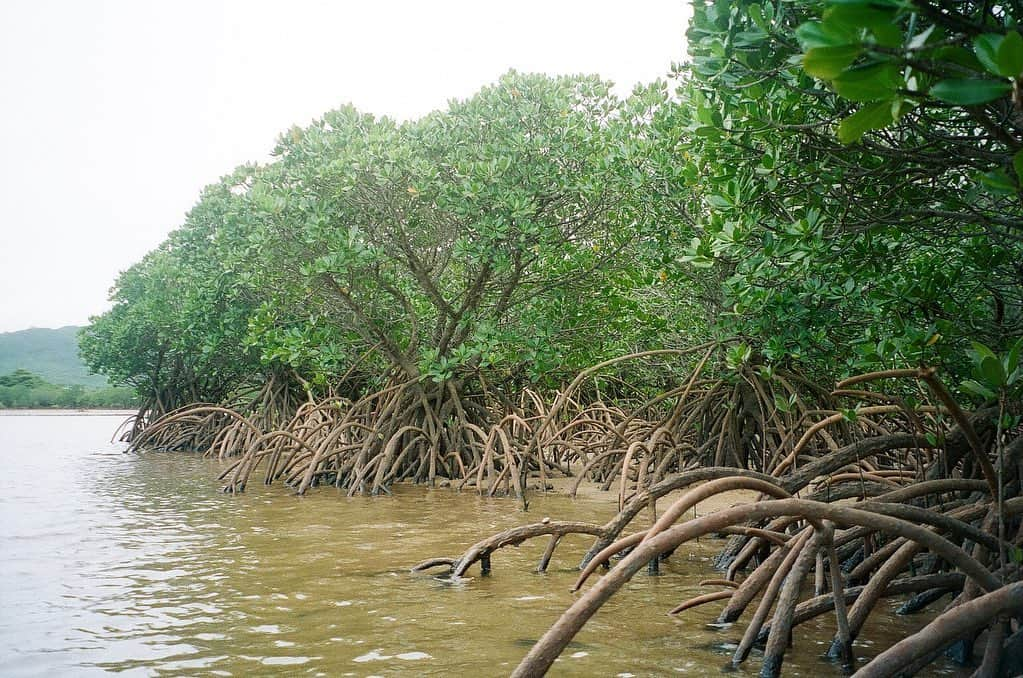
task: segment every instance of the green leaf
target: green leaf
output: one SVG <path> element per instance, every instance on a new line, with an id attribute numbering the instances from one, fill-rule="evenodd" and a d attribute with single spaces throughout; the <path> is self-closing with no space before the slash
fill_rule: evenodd
<path id="1" fill-rule="evenodd" d="M 987 356 L 982 359 L 980 366 L 980 371 L 985 380 L 987 386 L 995 388 L 1000 388 L 1005 384 L 1006 376 L 1002 363 L 995 356 Z"/>
<path id="2" fill-rule="evenodd" d="M 967 380 L 962 383 L 962 390 L 987 400 L 991 400 L 995 399 L 996 395 L 993 391 L 974 380 Z"/>
<path id="3" fill-rule="evenodd" d="M 896 67 L 890 64 L 877 64 L 868 66 L 847 70 L 830 82 L 837 93 L 844 98 L 859 102 L 869 102 L 884 99 L 890 99 L 896 94 L 899 76 Z"/>
<path id="4" fill-rule="evenodd" d="M 1010 375 L 1015 372 L 1019 364 L 1021 349 L 1023 349 L 1023 341 L 1018 341 L 1009 351 L 1005 356 L 1003 364 L 1006 374 Z"/>
<path id="5" fill-rule="evenodd" d="M 837 134 L 841 143 L 848 145 L 857 142 L 867 131 L 883 128 L 892 123 L 893 119 L 889 102 L 883 101 L 861 107 L 857 112 L 846 118 L 840 123 Z"/>
<path id="6" fill-rule="evenodd" d="M 973 43 L 974 47 L 974 51 L 979 61 L 988 72 L 994 75 L 1001 75 L 998 60 L 998 50 L 1003 40 L 1003 36 L 998 34 L 982 34 L 974 39 Z"/>
<path id="7" fill-rule="evenodd" d="M 714 263 L 714 260 L 704 255 L 685 255 L 680 258 L 683 263 L 688 263 L 695 268 L 702 269 L 707 269 L 713 267 Z"/>
<path id="8" fill-rule="evenodd" d="M 959 105 L 977 105 L 998 99 L 1012 90 L 1009 83 L 990 80 L 970 79 L 945 79 L 932 86 L 930 94 L 941 101 Z"/>
<path id="9" fill-rule="evenodd" d="M 752 349 L 747 343 L 740 343 L 729 348 L 726 352 L 726 364 L 731 369 L 737 369 L 742 365 L 749 361 L 752 354 Z"/>
<path id="10" fill-rule="evenodd" d="M 832 27 L 837 30 L 846 29 L 869 29 L 875 42 L 883 46 L 892 48 L 899 47 L 903 44 L 903 36 L 900 27 L 892 22 L 897 14 L 895 7 L 881 8 L 871 3 L 844 3 L 832 5 L 825 14 L 824 24 L 828 27 Z"/>
<path id="11" fill-rule="evenodd" d="M 934 50 L 933 54 L 933 58 L 938 61 L 946 61 L 978 72 L 984 70 L 982 65 L 974 53 L 960 46 L 944 46 Z"/>
<path id="12" fill-rule="evenodd" d="M 766 32 L 770 31 L 770 24 L 766 21 L 762 7 L 757 4 L 751 4 L 748 9 L 748 14 L 758 28 Z"/>
<path id="13" fill-rule="evenodd" d="M 982 174 L 978 177 L 979 181 L 987 188 L 993 192 L 1000 195 L 1010 195 L 1016 192 L 1016 185 L 1008 175 L 1002 170 L 998 169 Z"/>
<path id="14" fill-rule="evenodd" d="M 850 3 L 846 4 L 832 4 L 825 13 L 825 23 L 830 26 L 838 25 L 859 28 L 871 28 L 879 24 L 891 23 L 895 16 L 895 12 L 893 8 L 882 9 L 873 7 L 868 3 Z"/>
<path id="15" fill-rule="evenodd" d="M 997 64 L 999 68 L 999 74 L 1014 79 L 1023 74 L 1023 37 L 1015 30 L 1011 30 L 1000 43 L 997 52 Z"/>
<path id="16" fill-rule="evenodd" d="M 1013 166 L 1017 176 L 1018 181 L 1023 185 L 1023 150 L 1019 150 L 1013 157 Z"/>
<path id="17" fill-rule="evenodd" d="M 804 50 L 819 47 L 829 47 L 847 45 L 858 43 L 855 32 L 832 25 L 826 25 L 820 22 L 812 21 L 801 24 L 795 31 L 797 39 Z"/>
<path id="18" fill-rule="evenodd" d="M 861 52 L 861 48 L 855 44 L 829 47 L 819 47 L 808 49 L 803 58 L 803 68 L 805 72 L 812 76 L 825 80 L 829 80 L 837 76 L 854 61 Z"/>
<path id="19" fill-rule="evenodd" d="M 975 362 L 979 365 L 982 360 L 986 358 L 995 358 L 996 356 L 992 350 L 980 342 L 971 341 L 971 346 L 972 350 L 975 355 Z"/>
<path id="20" fill-rule="evenodd" d="M 884 47 L 893 48 L 901 47 L 904 41 L 903 33 L 899 26 L 889 22 L 885 23 L 877 23 L 870 27 L 876 43 Z"/>

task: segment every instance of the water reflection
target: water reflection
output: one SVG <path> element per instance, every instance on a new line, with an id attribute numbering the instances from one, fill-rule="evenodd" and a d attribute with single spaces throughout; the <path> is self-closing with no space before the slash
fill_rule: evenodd
<path id="1" fill-rule="evenodd" d="M 0 450 L 6 471 L 0 481 L 0 673 L 4 676 L 117 673 L 132 675 L 501 675 L 509 672 L 530 645 L 573 600 L 568 590 L 589 537 L 567 537 L 545 576 L 532 573 L 547 540 L 494 555 L 495 576 L 456 584 L 408 574 L 407 566 L 429 556 L 452 555 L 494 531 L 549 515 L 565 519 L 604 520 L 613 512 L 605 502 L 537 497 L 528 516 L 514 511 L 510 502 L 402 486 L 390 497 L 348 499 L 326 488 L 299 499 L 283 488 L 251 483 L 249 493 L 234 497 L 219 493 L 216 462 L 182 454 L 122 454 L 120 446 L 104 443 L 118 421 L 103 417 L 1 417 Z M 679 550 L 662 577 L 639 577 L 600 612 L 555 665 L 554 675 L 652 675 L 717 673 L 742 628 L 707 630 L 719 608 L 697 608 L 674 620 L 664 613 L 679 601 L 701 591 L 696 584 L 708 575 L 715 544 L 706 540 Z M 817 659 L 832 631 L 827 619 L 801 633 L 785 675 L 840 675 L 837 669 Z M 920 622 L 893 618 L 884 633 L 895 638 Z M 754 658 L 744 671 L 753 676 L 760 668 Z"/>

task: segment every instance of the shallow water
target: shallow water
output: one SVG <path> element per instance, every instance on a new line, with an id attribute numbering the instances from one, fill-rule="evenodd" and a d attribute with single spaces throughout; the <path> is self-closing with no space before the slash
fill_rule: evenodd
<path id="1" fill-rule="evenodd" d="M 252 483 L 242 496 L 223 495 L 216 479 L 219 463 L 186 453 L 123 454 L 123 446 L 106 442 L 121 419 L 110 416 L 27 416 L 4 413 L 0 423 L 0 625 L 0 676 L 87 675 L 114 672 L 130 675 L 506 675 L 574 598 L 568 591 L 590 537 L 576 536 L 564 539 L 546 576 L 533 572 L 546 543 L 545 537 L 493 555 L 494 576 L 473 578 L 457 585 L 409 572 L 408 566 L 432 556 L 456 556 L 468 545 L 499 530 L 543 518 L 603 521 L 613 513 L 607 501 L 535 496 L 526 515 L 507 499 L 484 500 L 470 493 L 400 486 L 392 497 L 345 498 L 332 488 L 319 488 L 300 498 L 283 487 Z M 722 604 L 711 604 L 670 619 L 664 612 L 682 600 L 706 591 L 696 584 L 713 573 L 708 562 L 721 542 L 706 540 L 680 548 L 659 577 L 639 576 L 600 611 L 553 667 L 552 675 L 716 675 L 743 629 L 708 630 Z M 785 676 L 839 676 L 839 668 L 818 659 L 833 631 L 832 618 L 802 627 L 786 660 Z M 873 622 L 871 637 L 857 643 L 860 657 L 869 657 L 923 622 L 888 615 Z M 736 676 L 757 675 L 760 661 L 755 655 Z M 948 665 L 931 672 L 955 673 Z"/>

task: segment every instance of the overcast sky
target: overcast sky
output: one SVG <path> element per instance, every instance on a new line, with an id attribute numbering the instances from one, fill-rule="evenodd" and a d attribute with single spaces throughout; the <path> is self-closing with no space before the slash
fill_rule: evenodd
<path id="1" fill-rule="evenodd" d="M 4 0 L 0 2 L 0 255 L 0 331 L 79 324 L 108 308 L 107 293 L 117 275 L 162 241 L 195 202 L 202 187 L 246 161 L 265 161 L 277 135 L 294 124 L 304 125 L 328 110 L 348 102 L 365 111 L 407 120 L 444 106 L 449 99 L 466 97 L 510 68 L 554 74 L 594 72 L 618 84 L 620 93 L 663 76 L 683 56 L 686 9 L 679 0 L 631 0 L 627 2 L 571 0 L 353 2 L 301 0 L 280 1 Z"/>

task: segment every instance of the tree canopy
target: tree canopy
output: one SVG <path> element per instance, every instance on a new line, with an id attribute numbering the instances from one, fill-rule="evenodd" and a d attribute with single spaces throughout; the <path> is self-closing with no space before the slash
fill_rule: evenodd
<path id="1" fill-rule="evenodd" d="M 687 57 L 668 80 L 641 87 L 622 101 L 597 77 L 552 77 L 511 72 L 473 96 L 413 122 L 399 123 L 344 107 L 280 136 L 271 163 L 242 167 L 206 189 L 185 222 L 162 246 L 120 276 L 113 292 L 114 307 L 83 333 L 83 354 L 94 369 L 169 406 L 189 401 L 220 401 L 277 377 L 306 392 L 353 394 L 392 378 L 514 393 L 525 386 L 556 387 L 586 366 L 626 352 L 739 337 L 733 359 L 795 365 L 824 378 L 899 364 L 938 364 L 965 377 L 970 340 L 1006 351 L 1023 331 L 1023 254 L 1020 225 L 1021 116 L 1019 87 L 1023 46 L 1011 7 L 962 2 L 953 10 L 923 2 L 842 2 L 704 2 L 695 4 Z M 637 389 L 663 379 L 663 366 L 628 376 Z"/>

